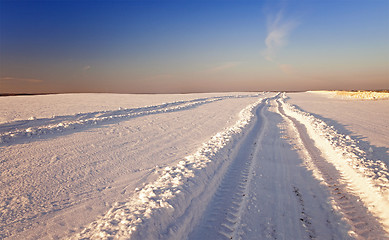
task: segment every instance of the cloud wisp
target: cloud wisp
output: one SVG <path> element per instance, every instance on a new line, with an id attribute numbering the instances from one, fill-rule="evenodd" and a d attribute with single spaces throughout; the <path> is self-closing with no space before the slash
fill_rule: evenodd
<path id="1" fill-rule="evenodd" d="M 275 17 L 268 15 L 267 26 L 268 33 L 265 40 L 266 48 L 262 53 L 266 60 L 272 62 L 276 62 L 276 56 L 280 49 L 285 46 L 288 42 L 288 38 L 293 29 L 297 28 L 298 22 L 293 19 L 284 20 L 284 11 L 280 10 Z"/>

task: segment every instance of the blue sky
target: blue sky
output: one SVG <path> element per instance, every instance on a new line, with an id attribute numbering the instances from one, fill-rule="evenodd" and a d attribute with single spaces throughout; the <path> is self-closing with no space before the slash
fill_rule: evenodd
<path id="1" fill-rule="evenodd" d="M 376 89 L 389 88 L 389 0 L 330 0 L 326 1 L 312 0 L 274 1 L 234 0 L 134 1 L 8 1 L 0 0 L 0 92 L 112 92 L 129 93 L 229 91 L 290 90 L 325 89 Z"/>

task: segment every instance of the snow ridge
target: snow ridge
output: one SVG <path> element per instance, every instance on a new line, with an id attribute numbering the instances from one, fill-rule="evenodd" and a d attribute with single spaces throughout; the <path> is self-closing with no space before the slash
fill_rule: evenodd
<path id="1" fill-rule="evenodd" d="M 58 118 L 61 120 L 51 119 L 36 119 L 34 116 L 22 123 L 9 123 L 0 125 L 0 144 L 9 142 L 21 138 L 44 135 L 45 134 L 52 134 L 58 132 L 62 132 L 66 130 L 76 129 L 115 120 L 126 118 L 130 118 L 148 115 L 186 110 L 201 105 L 230 98 L 255 97 L 259 95 L 230 95 L 232 96 L 227 96 L 204 98 L 197 99 L 186 101 L 178 101 L 156 105 L 130 109 L 124 109 L 120 108 L 116 111 L 106 111 L 82 114 L 78 114 L 71 116 L 63 116 Z M 21 124 L 24 127 L 20 127 Z M 13 129 L 9 131 L 8 129 Z"/>
<path id="2" fill-rule="evenodd" d="M 369 154 L 364 151 L 358 146 L 358 142 L 347 136 L 341 134 L 336 131 L 333 126 L 329 126 L 323 121 L 306 112 L 301 111 L 294 106 L 285 102 L 286 97 L 285 93 L 280 101 L 282 105 L 284 112 L 298 121 L 305 126 L 310 137 L 314 140 L 315 144 L 322 152 L 325 159 L 333 164 L 348 182 L 351 189 L 360 196 L 367 208 L 387 227 L 389 227 L 389 211 L 387 211 L 389 204 L 389 173 L 388 168 L 384 162 L 379 160 L 375 161 L 368 159 Z"/>
<path id="3" fill-rule="evenodd" d="M 216 157 L 225 146 L 230 143 L 245 130 L 252 120 L 254 115 L 253 110 L 263 101 L 260 98 L 258 101 L 245 107 L 239 114 L 239 120 L 232 126 L 214 135 L 209 141 L 205 143 L 193 154 L 180 161 L 176 166 L 168 167 L 161 169 L 157 166 L 156 171 L 159 177 L 156 181 L 145 186 L 141 189 L 137 189 L 132 198 L 123 203 L 115 203 L 113 207 L 101 218 L 92 223 L 88 226 L 80 233 L 75 235 L 70 239 L 120 239 L 124 238 L 143 239 L 154 239 L 167 238 L 180 239 L 188 231 L 181 228 L 191 228 L 186 222 L 191 221 L 196 221 L 196 217 L 202 215 L 192 210 L 192 216 L 187 216 L 186 211 L 196 197 L 201 194 L 203 190 L 209 183 L 204 177 L 211 179 L 216 175 L 213 171 L 223 164 L 224 159 Z M 186 220 L 174 225 L 175 221 L 185 214 Z M 209 169 L 211 161 L 214 169 Z"/>

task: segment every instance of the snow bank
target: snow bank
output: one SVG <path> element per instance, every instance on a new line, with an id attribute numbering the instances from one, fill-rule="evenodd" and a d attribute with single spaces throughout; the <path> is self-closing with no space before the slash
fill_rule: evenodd
<path id="1" fill-rule="evenodd" d="M 311 91 L 309 92 L 315 93 L 319 93 L 328 95 L 332 97 L 347 99 L 357 99 L 370 100 L 389 99 L 389 93 L 385 92 L 364 91 L 350 92 L 352 91 L 350 91 Z"/>
<path id="2" fill-rule="evenodd" d="M 284 112 L 288 115 L 294 118 L 305 126 L 310 137 L 314 140 L 315 144 L 323 153 L 323 157 L 333 164 L 348 182 L 350 186 L 361 198 L 364 202 L 365 206 L 387 227 L 389 227 L 389 196 L 389 173 L 388 168 L 384 162 L 379 160 L 375 161 L 368 159 L 368 153 L 364 152 L 358 145 L 358 142 L 347 136 L 341 134 L 336 131 L 333 126 L 329 126 L 323 121 L 306 112 L 301 111 L 294 106 L 284 102 L 285 94 L 281 101 Z"/>
<path id="3" fill-rule="evenodd" d="M 260 98 L 258 101 L 245 107 L 239 114 L 239 120 L 232 126 L 214 135 L 209 141 L 205 143 L 193 154 L 178 163 L 178 165 L 161 169 L 157 165 L 156 172 L 158 178 L 153 182 L 136 191 L 134 195 L 127 202 L 115 203 L 113 207 L 101 218 L 92 223 L 88 226 L 80 233 L 75 235 L 70 239 L 83 239 L 87 238 L 96 239 L 107 239 L 114 238 L 122 239 L 126 238 L 141 239 L 152 239 L 169 238 L 181 239 L 191 229 L 192 223 L 197 221 L 201 214 L 199 213 L 205 209 L 206 202 L 197 199 L 215 176 L 218 168 L 227 160 L 219 155 L 224 148 L 227 151 L 226 145 L 231 144 L 248 126 L 254 116 L 253 112 L 255 107 L 263 101 Z M 186 211 L 190 207 L 198 208 L 197 211 Z M 185 219 L 179 218 L 185 215 Z"/>

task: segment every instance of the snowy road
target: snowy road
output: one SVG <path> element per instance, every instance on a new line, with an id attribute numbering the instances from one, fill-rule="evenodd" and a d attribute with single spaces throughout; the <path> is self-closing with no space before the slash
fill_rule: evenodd
<path id="1" fill-rule="evenodd" d="M 307 101 L 288 99 L 288 95 L 270 93 L 257 95 L 250 94 L 191 96 L 177 101 L 125 108 L 89 112 L 52 118 L 22 119 L 0 124 L 4 143 L 1 147 L 1 236 L 13 239 L 25 238 L 118 239 L 366 239 L 389 239 L 389 172 L 385 152 L 369 152 L 364 141 L 359 141 L 347 135 L 336 121 L 349 121 L 339 116 L 329 119 L 302 110 L 313 97 L 306 94 Z M 353 103 L 344 106 L 349 108 L 347 116 L 360 109 L 361 104 Z M 381 119 L 369 123 L 373 132 L 382 125 Z M 381 133 L 380 145 L 385 146 L 385 134 Z M 381 100 L 378 105 L 387 107 L 388 100 Z M 358 124 L 362 124 L 363 116 L 358 116 Z M 300 101 L 298 107 L 290 104 Z M 384 133 L 387 126 L 381 126 Z M 357 130 L 354 126 L 348 132 Z"/>
<path id="2" fill-rule="evenodd" d="M 217 191 L 214 198 L 210 203 L 200 223 L 190 235 L 189 239 L 255 239 L 261 235 L 260 239 L 347 239 L 355 237 L 361 239 L 384 239 L 388 236 L 382 225 L 373 214 L 369 212 L 356 193 L 349 189 L 344 178 L 340 172 L 323 158 L 320 151 L 314 144 L 307 133 L 304 126 L 292 118 L 285 115 L 279 101 L 269 100 L 257 110 L 257 123 L 244 143 L 237 149 L 238 153 Z M 309 169 L 315 170 L 316 178 Z"/>
<path id="3" fill-rule="evenodd" d="M 224 178 L 199 225 L 190 236 L 190 239 L 255 239 L 261 235 L 260 239 L 344 239 L 347 235 L 345 231 L 345 225 L 341 223 L 340 217 L 332 211 L 329 202 L 329 194 L 326 190 L 305 168 L 301 166 L 302 162 L 297 152 L 290 142 L 286 124 L 279 112 L 279 105 L 272 98 L 259 107 L 256 114 L 258 118 L 254 127 L 250 132 L 242 146 L 238 146 L 236 158 Z"/>

